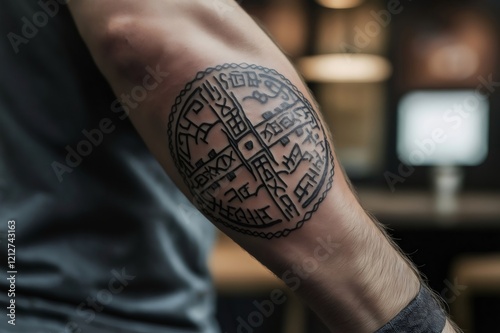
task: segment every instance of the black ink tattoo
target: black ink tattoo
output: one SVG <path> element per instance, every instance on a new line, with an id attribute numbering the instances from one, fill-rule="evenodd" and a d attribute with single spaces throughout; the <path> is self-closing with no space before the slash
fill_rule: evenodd
<path id="1" fill-rule="evenodd" d="M 299 228 L 315 213 L 332 185 L 334 172 L 333 155 L 324 129 L 311 104 L 291 82 L 275 70 L 249 64 L 224 64 L 198 73 L 195 79 L 189 83 L 176 99 L 168 122 L 168 132 L 172 157 L 179 171 L 191 192 L 199 209 L 218 223 L 243 233 L 265 238 L 282 237 Z"/>

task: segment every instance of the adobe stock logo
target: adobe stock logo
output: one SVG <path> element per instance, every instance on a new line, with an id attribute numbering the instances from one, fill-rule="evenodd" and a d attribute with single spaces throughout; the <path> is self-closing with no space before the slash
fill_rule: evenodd
<path id="1" fill-rule="evenodd" d="M 361 53 L 365 49 L 369 47 L 373 40 L 379 36 L 382 31 L 390 25 L 394 17 L 402 13 L 405 7 L 400 0 L 388 0 L 386 3 L 386 9 L 381 9 L 377 11 L 371 10 L 370 15 L 373 19 L 369 21 L 362 27 L 355 25 L 354 30 L 353 38 L 352 40 L 354 44 L 350 44 L 346 42 L 341 42 L 339 45 L 343 53 L 347 55 L 347 56 L 354 53 Z M 413 0 L 406 0 L 407 2 L 411 2 Z"/>
<path id="2" fill-rule="evenodd" d="M 113 133 L 117 127 L 116 121 L 114 121 L 110 118 L 105 117 L 100 120 L 97 127 L 89 130 L 85 129 L 81 131 L 83 138 L 75 144 L 65 146 L 66 156 L 63 162 L 54 160 L 51 164 L 52 170 L 60 183 L 64 180 L 63 175 L 72 173 L 93 151 L 105 141 L 105 137 Z M 170 75 L 169 72 L 163 72 L 158 64 L 155 68 L 148 66 L 145 69 L 146 74 L 141 83 L 135 86 L 127 93 L 123 93 L 116 99 L 111 104 L 110 108 L 113 113 L 119 114 L 118 118 L 123 121 L 128 118 L 130 111 L 138 108 L 141 103 L 145 101 L 151 92 L 160 87 L 162 82 Z"/>
<path id="3" fill-rule="evenodd" d="M 35 38 L 38 34 L 40 29 L 45 27 L 49 22 L 50 18 L 54 17 L 59 13 L 61 5 L 67 5 L 70 0 L 39 0 L 37 3 L 41 10 L 34 13 L 31 18 L 24 16 L 21 19 L 22 25 L 20 33 L 8 32 L 7 37 L 16 55 L 20 52 L 20 46 L 28 44 L 31 39 Z"/>
<path id="4" fill-rule="evenodd" d="M 110 305 L 117 296 L 123 292 L 136 277 L 137 276 L 127 273 L 125 266 L 120 270 L 113 269 L 111 272 L 112 276 L 109 280 L 106 287 L 98 291 L 89 294 L 88 297 L 77 306 L 75 310 L 76 317 L 72 318 L 76 321 L 68 321 L 63 332 L 82 333 L 89 331 L 84 327 L 91 324 L 95 320 L 97 316 L 105 310 L 106 306 Z"/>
<path id="5" fill-rule="evenodd" d="M 324 237 L 316 237 L 317 246 L 312 250 L 310 256 L 306 256 L 300 263 L 295 263 L 288 269 L 281 274 L 280 278 L 288 287 L 293 292 L 299 290 L 305 281 L 309 280 L 319 270 L 323 263 L 330 259 L 340 248 L 341 244 L 334 241 L 331 235 Z M 254 310 L 243 317 L 239 315 L 236 319 L 237 324 L 236 333 L 255 333 L 256 330 L 263 325 L 266 318 L 270 318 L 280 306 L 286 302 L 288 298 L 285 292 L 279 289 L 275 289 L 270 292 L 268 299 L 253 302 Z"/>

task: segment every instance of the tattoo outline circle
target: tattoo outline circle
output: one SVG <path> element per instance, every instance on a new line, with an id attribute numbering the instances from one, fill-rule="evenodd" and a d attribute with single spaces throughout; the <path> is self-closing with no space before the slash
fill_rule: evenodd
<path id="1" fill-rule="evenodd" d="M 208 68 L 198 73 L 178 95 L 172 108 L 168 123 L 169 148 L 176 167 L 194 198 L 195 205 L 207 216 L 229 228 L 246 234 L 269 239 L 289 236 L 290 232 L 299 228 L 312 217 L 332 186 L 334 173 L 334 161 L 326 132 L 319 118 L 311 104 L 297 87 L 275 70 L 255 65 L 231 63 Z"/>

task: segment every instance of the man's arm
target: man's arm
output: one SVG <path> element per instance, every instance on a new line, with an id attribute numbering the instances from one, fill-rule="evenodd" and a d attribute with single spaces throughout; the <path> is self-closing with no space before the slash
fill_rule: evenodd
<path id="1" fill-rule="evenodd" d="M 352 192 L 336 159 L 328 131 L 307 89 L 288 60 L 246 14 L 231 0 L 143 0 L 86 0 L 70 2 L 70 8 L 78 27 L 97 64 L 128 111 L 131 120 L 150 149 L 176 184 L 218 228 L 225 232 L 294 289 L 324 321 L 333 332 L 374 332 L 398 314 L 418 293 L 420 282 L 414 271 L 360 206 Z"/>

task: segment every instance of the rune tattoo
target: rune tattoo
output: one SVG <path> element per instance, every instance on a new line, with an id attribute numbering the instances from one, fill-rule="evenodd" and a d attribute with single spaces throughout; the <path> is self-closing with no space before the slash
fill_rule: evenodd
<path id="1" fill-rule="evenodd" d="M 312 105 L 290 81 L 274 70 L 254 65 L 242 64 L 226 64 L 199 72 L 194 80 L 189 83 L 176 99 L 169 119 L 168 130 L 171 153 L 176 166 L 195 199 L 195 203 L 202 212 L 216 222 L 243 233 L 264 238 L 282 237 L 299 228 L 315 213 L 332 185 L 334 172 L 333 157 L 325 130 Z"/>

